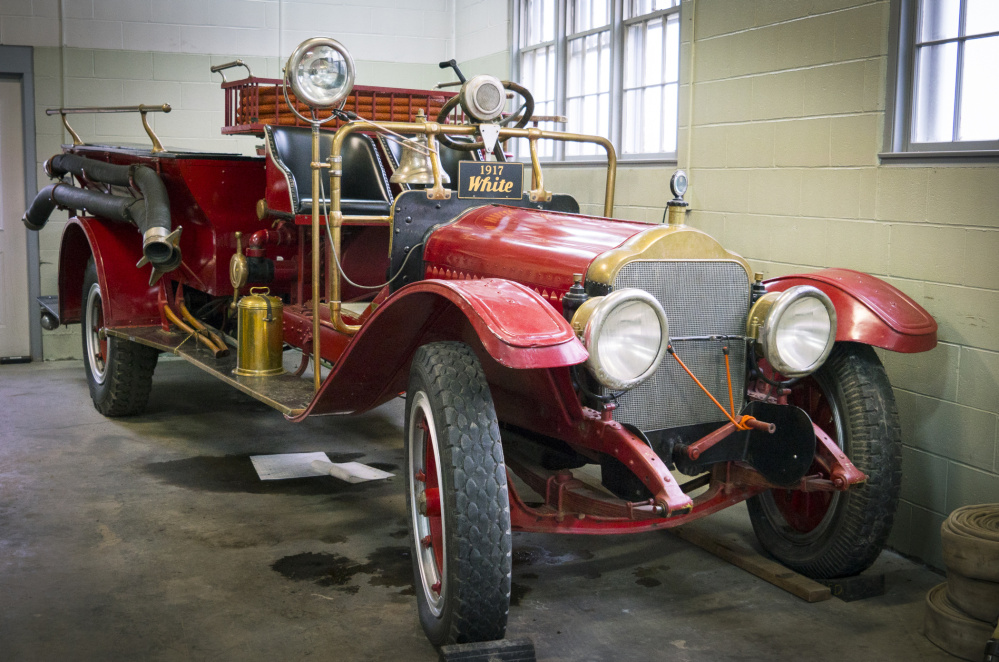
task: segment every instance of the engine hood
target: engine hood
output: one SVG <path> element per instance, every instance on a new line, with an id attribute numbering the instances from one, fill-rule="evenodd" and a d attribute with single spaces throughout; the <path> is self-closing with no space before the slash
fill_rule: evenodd
<path id="1" fill-rule="evenodd" d="M 557 308 L 561 310 L 561 299 L 573 282 L 573 274 L 584 274 L 588 289 L 595 285 L 610 287 L 622 266 L 635 259 L 666 259 L 737 260 L 752 277 L 749 265 L 743 258 L 726 250 L 709 235 L 685 225 L 660 225 L 574 214 L 493 205 L 470 210 L 451 223 L 435 231 L 427 240 L 424 255 L 424 278 L 457 279 L 473 279 L 495 277 L 517 281 L 534 289 Z"/>

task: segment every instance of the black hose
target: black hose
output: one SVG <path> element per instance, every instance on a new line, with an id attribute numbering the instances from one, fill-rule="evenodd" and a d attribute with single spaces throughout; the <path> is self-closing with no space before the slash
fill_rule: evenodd
<path id="1" fill-rule="evenodd" d="M 130 186 L 129 174 L 130 166 L 122 165 L 116 165 L 68 153 L 61 153 L 52 157 L 45 166 L 50 175 L 57 177 L 70 173 L 87 180 L 121 186 Z"/>
<path id="2" fill-rule="evenodd" d="M 181 263 L 180 250 L 166 239 L 171 230 L 170 206 L 166 188 L 158 174 L 149 167 L 141 165 L 116 165 L 72 154 L 58 154 L 46 163 L 46 170 L 52 176 L 57 177 L 72 174 L 86 181 L 126 187 L 134 185 L 143 195 L 141 199 L 104 193 L 57 183 L 43 187 L 21 219 L 29 229 L 39 230 L 44 226 L 56 205 L 76 209 L 83 209 L 94 215 L 112 220 L 134 223 L 143 234 L 143 254 L 151 263 L 164 270 L 173 269 Z"/>
<path id="3" fill-rule="evenodd" d="M 22 221 L 26 227 L 30 230 L 38 231 L 42 229 L 49 218 L 56 205 L 52 197 L 52 191 L 61 184 L 49 184 L 40 190 L 22 217 Z"/>

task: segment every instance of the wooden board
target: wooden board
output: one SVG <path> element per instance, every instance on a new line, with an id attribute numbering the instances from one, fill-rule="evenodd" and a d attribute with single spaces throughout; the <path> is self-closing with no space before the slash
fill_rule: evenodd
<path id="1" fill-rule="evenodd" d="M 763 556 L 733 535 L 722 536 L 709 532 L 703 527 L 696 524 L 687 524 L 670 530 L 678 537 L 699 547 L 736 566 L 810 603 L 831 599 L 831 591 L 829 587 L 795 572 L 775 561 Z"/>

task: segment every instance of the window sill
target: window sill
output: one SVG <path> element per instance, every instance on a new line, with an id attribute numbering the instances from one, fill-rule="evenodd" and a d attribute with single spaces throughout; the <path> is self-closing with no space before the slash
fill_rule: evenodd
<path id="1" fill-rule="evenodd" d="M 989 149 L 981 150 L 934 150 L 902 152 L 889 152 L 879 153 L 878 157 L 882 163 L 917 163 L 938 164 L 961 163 L 999 163 L 999 150 Z"/>

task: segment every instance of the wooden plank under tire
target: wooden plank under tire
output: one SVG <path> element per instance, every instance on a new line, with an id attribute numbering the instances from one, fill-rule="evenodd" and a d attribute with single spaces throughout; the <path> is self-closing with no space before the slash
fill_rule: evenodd
<path id="1" fill-rule="evenodd" d="M 763 556 L 746 544 L 732 536 L 721 537 L 711 534 L 696 524 L 686 524 L 670 530 L 673 534 L 758 577 L 808 602 L 817 602 L 830 599 L 832 594 L 829 587 L 793 571 L 778 562 Z"/>
<path id="2" fill-rule="evenodd" d="M 950 654 L 972 662 L 980 662 L 983 658 L 985 648 L 993 632 L 994 625 L 973 619 L 955 607 L 947 595 L 947 582 L 930 589 L 926 597 L 926 610 L 924 622 L 924 634 L 930 641 Z"/>

